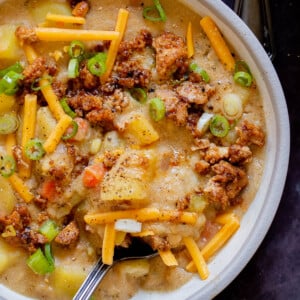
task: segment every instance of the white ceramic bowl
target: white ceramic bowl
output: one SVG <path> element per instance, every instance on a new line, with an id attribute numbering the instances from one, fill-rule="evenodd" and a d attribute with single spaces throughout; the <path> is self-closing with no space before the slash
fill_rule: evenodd
<path id="1" fill-rule="evenodd" d="M 263 99 L 266 119 L 267 135 L 265 169 L 260 187 L 253 202 L 241 221 L 241 226 L 239 230 L 209 264 L 210 276 L 206 281 L 202 281 L 196 276 L 190 281 L 179 289 L 169 293 L 147 292 L 142 291 L 135 295 L 133 299 L 154 300 L 167 300 L 199 299 L 204 300 L 212 298 L 222 291 L 241 271 L 253 255 L 262 241 L 270 226 L 280 201 L 286 177 L 289 157 L 290 136 L 289 131 L 289 120 L 284 95 L 279 81 L 273 66 L 264 50 L 254 35 L 244 23 L 220 0 L 180 0 L 201 15 L 211 15 L 226 37 L 248 63 L 257 82 Z M 0 298 L 19 300 L 24 300 L 29 298 L 18 295 L 4 287 L 0 285 Z"/>

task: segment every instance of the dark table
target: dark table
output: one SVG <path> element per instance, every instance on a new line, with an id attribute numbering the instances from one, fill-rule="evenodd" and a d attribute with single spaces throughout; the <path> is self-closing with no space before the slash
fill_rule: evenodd
<path id="1" fill-rule="evenodd" d="M 300 299 L 300 179 L 300 0 L 270 0 L 270 5 L 273 23 L 275 43 L 277 51 L 274 63 L 284 91 L 289 112 L 291 127 L 291 148 L 290 161 L 286 183 L 279 208 L 268 233 L 256 253 L 245 268 L 238 276 L 215 300 L 249 300 L 263 299 L 268 300 L 295 300 Z M 225 1 L 229 6 L 233 3 L 229 0 Z"/>

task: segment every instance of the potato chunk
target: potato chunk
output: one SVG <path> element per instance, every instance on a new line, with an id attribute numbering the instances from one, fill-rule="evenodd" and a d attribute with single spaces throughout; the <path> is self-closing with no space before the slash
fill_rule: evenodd
<path id="1" fill-rule="evenodd" d="M 154 156 L 152 151 L 130 151 L 123 154 L 109 172 L 107 172 L 104 178 L 101 189 L 101 201 L 123 201 L 125 200 L 132 205 L 144 205 L 148 202 L 147 197 L 147 181 L 153 172 L 154 160 Z"/>
<path id="2" fill-rule="evenodd" d="M 1 40 L 0 47 L 0 59 L 5 59 L 10 61 L 14 61 L 19 59 L 22 52 L 21 52 L 18 41 L 15 35 L 16 26 L 14 25 L 7 24 L 3 25 L 0 25 L 0 42 Z"/>

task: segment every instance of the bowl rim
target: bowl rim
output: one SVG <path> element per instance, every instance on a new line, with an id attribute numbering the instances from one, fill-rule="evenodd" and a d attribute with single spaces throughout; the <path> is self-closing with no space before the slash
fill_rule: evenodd
<path id="1" fill-rule="evenodd" d="M 211 299 L 222 291 L 243 269 L 253 256 L 263 240 L 271 225 L 279 205 L 282 196 L 288 169 L 290 146 L 290 129 L 288 112 L 283 91 L 277 74 L 267 54 L 255 36 L 243 21 L 225 4 L 220 0 L 181 0 L 179 1 L 190 7 L 195 11 L 201 7 L 211 15 L 215 20 L 217 24 L 221 24 L 228 28 L 238 37 L 249 53 L 253 61 L 251 62 L 257 67 L 258 73 L 254 75 L 261 78 L 268 91 L 268 95 L 271 100 L 271 108 L 275 122 L 273 130 L 277 134 L 273 136 L 274 142 L 267 146 L 266 153 L 270 150 L 271 156 L 270 160 L 274 162 L 273 168 L 264 175 L 266 182 L 272 183 L 272 186 L 268 185 L 260 188 L 263 197 L 267 197 L 257 217 L 257 221 L 253 230 L 247 239 L 247 244 L 237 256 L 230 260 L 230 268 L 224 268 L 222 275 L 218 280 L 210 281 L 205 285 L 189 295 L 181 294 L 182 299 Z M 2 285 L 0 285 L 0 297 L 7 297 L 22 300 L 30 298 L 15 293 Z M 146 298 L 143 300 L 152 299 L 157 299 L 158 294 L 149 292 L 145 293 L 143 291 L 133 298 L 135 299 Z M 162 292 L 161 299 L 169 295 Z M 246 222 L 243 217 L 241 227 Z M 218 257 L 222 256 L 223 249 Z M 177 295 L 171 298 L 176 299 Z M 273 149 L 274 145 L 277 149 Z"/>

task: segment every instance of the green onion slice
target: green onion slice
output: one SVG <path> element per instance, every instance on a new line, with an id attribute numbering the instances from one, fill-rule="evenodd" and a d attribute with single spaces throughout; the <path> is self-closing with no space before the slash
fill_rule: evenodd
<path id="1" fill-rule="evenodd" d="M 74 78 L 78 77 L 79 73 L 79 62 L 77 58 L 74 58 L 70 59 L 68 66 L 68 77 L 70 78 Z"/>
<path id="2" fill-rule="evenodd" d="M 33 81 L 31 85 L 31 89 L 34 91 L 38 91 L 42 89 L 47 86 L 51 85 L 53 81 L 53 77 L 49 75 L 46 75 L 40 78 L 37 78 Z M 47 79 L 48 81 L 48 83 L 43 85 L 44 86 L 40 86 L 39 84 L 40 80 L 42 80 L 43 79 Z"/>
<path id="3" fill-rule="evenodd" d="M 77 122 L 73 120 L 71 124 L 72 128 L 72 131 L 63 136 L 62 137 L 63 140 L 68 140 L 72 138 L 77 134 L 78 130 L 78 124 Z"/>
<path id="4" fill-rule="evenodd" d="M 94 56 L 88 60 L 87 66 L 89 71 L 94 75 L 99 76 L 103 75 L 106 71 L 106 64 L 107 54 L 103 52 L 99 52 L 101 53 L 98 53 Z"/>
<path id="5" fill-rule="evenodd" d="M 230 129 L 230 125 L 227 119 L 223 116 L 219 115 L 215 115 L 211 120 L 210 125 L 210 130 L 213 135 L 217 137 L 225 137 L 228 133 Z"/>
<path id="6" fill-rule="evenodd" d="M 54 265 L 51 264 L 40 248 L 30 256 L 27 260 L 27 264 L 31 269 L 34 273 L 42 275 L 49 273 L 51 273 L 54 269 Z"/>
<path id="7" fill-rule="evenodd" d="M 48 240 L 50 242 L 56 237 L 59 232 L 60 231 L 58 226 L 54 221 L 49 219 L 44 222 L 39 229 L 39 232 L 43 234 Z"/>
<path id="8" fill-rule="evenodd" d="M 69 48 L 68 53 L 71 58 L 76 58 L 78 59 L 82 57 L 84 53 L 84 48 L 85 48 L 84 44 L 81 41 L 75 40 L 71 42 Z"/>
<path id="9" fill-rule="evenodd" d="M 52 244 L 49 243 L 45 244 L 44 248 L 44 252 L 45 256 L 49 263 L 50 267 L 50 269 L 53 269 L 54 271 L 54 266 L 55 262 L 54 258 L 52 254 L 51 245 Z"/>
<path id="10" fill-rule="evenodd" d="M 13 71 L 17 73 L 22 73 L 23 69 L 23 68 L 20 62 L 16 62 L 16 63 L 4 69 L 0 70 L 0 78 L 4 77 L 8 72 Z"/>
<path id="11" fill-rule="evenodd" d="M 235 65 L 234 76 L 234 81 L 238 83 L 239 85 L 247 87 L 250 87 L 253 81 L 253 77 L 251 73 L 250 69 L 246 62 L 242 61 L 237 61 Z"/>
<path id="12" fill-rule="evenodd" d="M 19 80 L 24 78 L 24 76 L 23 75 L 11 70 L 6 73 L 0 81 L 0 94 L 3 93 L 7 95 L 13 95 L 18 91 L 19 85 L 18 87 L 19 81 Z"/>
<path id="13" fill-rule="evenodd" d="M 141 103 L 145 103 L 147 100 L 147 94 L 145 90 L 141 88 L 131 88 L 129 91 L 132 97 Z"/>
<path id="14" fill-rule="evenodd" d="M 143 17 L 148 20 L 154 22 L 165 22 L 167 18 L 164 10 L 162 6 L 159 1 L 160 0 L 154 0 L 154 6 L 146 7 L 143 10 Z M 155 17 L 150 15 L 154 12 L 154 13 L 158 13 L 159 17 Z"/>
<path id="15" fill-rule="evenodd" d="M 65 113 L 68 114 L 71 118 L 75 118 L 76 117 L 76 113 L 71 109 L 67 102 L 66 98 L 64 98 L 60 100 L 60 103 Z"/>
<path id="16" fill-rule="evenodd" d="M 14 173 L 16 168 L 16 164 L 15 160 L 12 156 L 8 155 L 7 155 L 3 157 L 1 155 L 0 164 L 0 172 L 2 176 L 6 178 L 10 177 Z"/>
<path id="17" fill-rule="evenodd" d="M 39 139 L 32 139 L 28 141 L 25 146 L 25 155 L 31 160 L 38 160 L 42 158 L 45 153 L 42 143 Z"/>
<path id="18" fill-rule="evenodd" d="M 162 120 L 165 116 L 166 110 L 164 102 L 159 98 L 152 98 L 149 103 L 149 109 L 151 118 L 156 122 Z"/>
<path id="19" fill-rule="evenodd" d="M 192 62 L 189 67 L 190 70 L 200 75 L 201 75 L 202 79 L 207 83 L 210 81 L 210 78 L 206 71 L 200 67 L 194 62 Z"/>
<path id="20" fill-rule="evenodd" d="M 19 125 L 19 120 L 15 113 L 7 113 L 1 116 L 0 117 L 0 134 L 5 134 L 3 135 L 9 134 L 14 132 L 18 129 Z"/>

